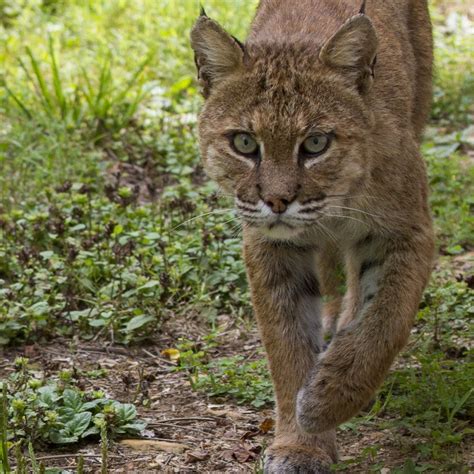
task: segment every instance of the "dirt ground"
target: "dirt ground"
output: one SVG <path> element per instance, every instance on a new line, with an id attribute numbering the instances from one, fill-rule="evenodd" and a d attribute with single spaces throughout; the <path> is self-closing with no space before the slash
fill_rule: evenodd
<path id="1" fill-rule="evenodd" d="M 32 365 L 47 375 L 62 369 L 76 369 L 78 384 L 83 390 L 103 390 L 109 396 L 124 402 L 133 402 L 138 405 L 141 418 L 149 422 L 144 439 L 111 442 L 108 473 L 158 472 L 179 473 L 245 473 L 260 472 L 261 453 L 271 442 L 273 433 L 271 428 L 274 415 L 272 408 L 258 410 L 220 399 L 210 398 L 206 395 L 192 390 L 186 373 L 174 371 L 174 363 L 159 355 L 162 350 L 176 345 L 180 337 L 204 335 L 204 326 L 194 319 L 190 321 L 172 321 L 164 325 L 160 338 L 152 345 L 128 348 L 97 343 L 80 343 L 68 340 L 57 340 L 46 345 L 31 345 L 7 350 L 0 356 L 0 379 L 12 371 L 13 359 L 21 355 L 29 358 Z M 391 466 L 401 466 L 406 458 L 406 447 L 389 430 L 379 431 L 369 426 L 364 426 L 356 430 L 340 431 L 339 438 L 341 460 L 346 460 L 360 456 L 363 450 L 377 444 L 379 450 L 375 459 L 367 458 L 345 472 L 367 472 L 376 464 L 385 466 L 381 472 L 388 473 Z M 73 452 L 70 447 L 36 453 L 39 460 L 43 460 L 48 467 L 57 466 L 74 472 L 78 454 L 84 455 L 86 472 L 100 472 L 100 445 L 97 442 L 81 445 Z M 240 328 L 229 318 L 224 317 L 222 322 L 225 327 L 215 355 L 219 357 L 240 353 L 251 359 L 258 352 L 260 345 L 256 331 Z M 93 379 L 79 375 L 85 371 L 100 368 L 108 370 L 104 378 Z M 466 465 L 471 465 L 474 473 L 474 458 L 466 451 Z M 140 406 L 144 400 L 150 400 L 149 407 Z"/>

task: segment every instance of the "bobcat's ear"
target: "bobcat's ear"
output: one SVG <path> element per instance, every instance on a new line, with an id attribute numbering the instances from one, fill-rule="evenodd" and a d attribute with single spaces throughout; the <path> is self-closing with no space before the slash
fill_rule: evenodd
<path id="1" fill-rule="evenodd" d="M 320 52 L 319 56 L 321 61 L 328 66 L 341 69 L 349 76 L 351 76 L 361 93 L 365 93 L 369 90 L 373 80 L 378 42 L 375 30 L 371 21 L 366 15 L 362 13 L 351 18 L 325 43 Z"/>
<path id="2" fill-rule="evenodd" d="M 243 46 L 237 39 L 230 35 L 216 22 L 208 17 L 201 10 L 201 15 L 191 31 L 191 45 L 195 54 L 195 61 L 198 72 L 198 77 L 202 90 L 202 94 L 206 99 L 209 95 L 212 87 L 220 81 L 241 68 L 243 64 L 244 51 Z"/>

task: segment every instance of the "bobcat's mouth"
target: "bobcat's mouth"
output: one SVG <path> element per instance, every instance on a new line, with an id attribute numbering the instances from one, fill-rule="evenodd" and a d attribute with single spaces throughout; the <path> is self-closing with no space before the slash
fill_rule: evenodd
<path id="1" fill-rule="evenodd" d="M 290 224 L 282 219 L 278 217 L 277 221 L 271 223 L 260 227 L 260 231 L 267 237 L 277 240 L 287 240 L 293 238 L 301 233 L 305 228 L 304 226 L 295 226 L 294 224 Z"/>
<path id="2" fill-rule="evenodd" d="M 291 229 L 295 229 L 295 226 L 288 223 L 283 220 L 282 218 L 278 217 L 275 221 L 269 224 L 268 223 L 268 228 L 271 230 L 276 228 L 280 226 L 285 227 Z"/>
<path id="3" fill-rule="evenodd" d="M 261 201 L 256 204 L 244 201 L 236 197 L 236 208 L 241 218 L 250 226 L 259 230 L 268 237 L 275 239 L 288 239 L 294 237 L 313 225 L 321 218 L 321 214 L 317 213 L 313 205 L 308 206 L 297 203 L 291 204 L 285 212 L 279 213 L 272 212 L 270 208 Z"/>
<path id="4" fill-rule="evenodd" d="M 275 240 L 287 240 L 295 237 L 309 227 L 308 222 L 297 222 L 288 216 L 272 216 L 260 219 L 250 218 L 247 216 L 242 216 L 243 220 L 252 227 L 259 230 L 265 236 Z"/>

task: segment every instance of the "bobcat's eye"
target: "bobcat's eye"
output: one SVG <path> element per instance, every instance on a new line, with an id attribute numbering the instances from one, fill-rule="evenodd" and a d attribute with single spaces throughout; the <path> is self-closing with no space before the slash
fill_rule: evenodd
<path id="1" fill-rule="evenodd" d="M 244 133 L 238 133 L 233 136 L 233 140 L 232 142 L 235 149 L 240 153 L 244 155 L 255 155 L 258 151 L 258 145 L 256 141 L 250 134 Z"/>
<path id="2" fill-rule="evenodd" d="M 302 154 L 311 155 L 319 155 L 325 152 L 329 148 L 330 142 L 330 136 L 323 134 L 316 134 L 306 138 L 301 147 Z"/>

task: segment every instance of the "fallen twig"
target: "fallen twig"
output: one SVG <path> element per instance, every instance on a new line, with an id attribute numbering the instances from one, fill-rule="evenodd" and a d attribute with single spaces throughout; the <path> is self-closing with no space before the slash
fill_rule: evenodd
<path id="1" fill-rule="evenodd" d="M 211 421 L 215 422 L 219 418 L 201 417 L 182 417 L 178 418 L 173 418 L 162 420 L 158 420 L 154 421 L 154 424 L 169 423 L 185 421 Z"/>

